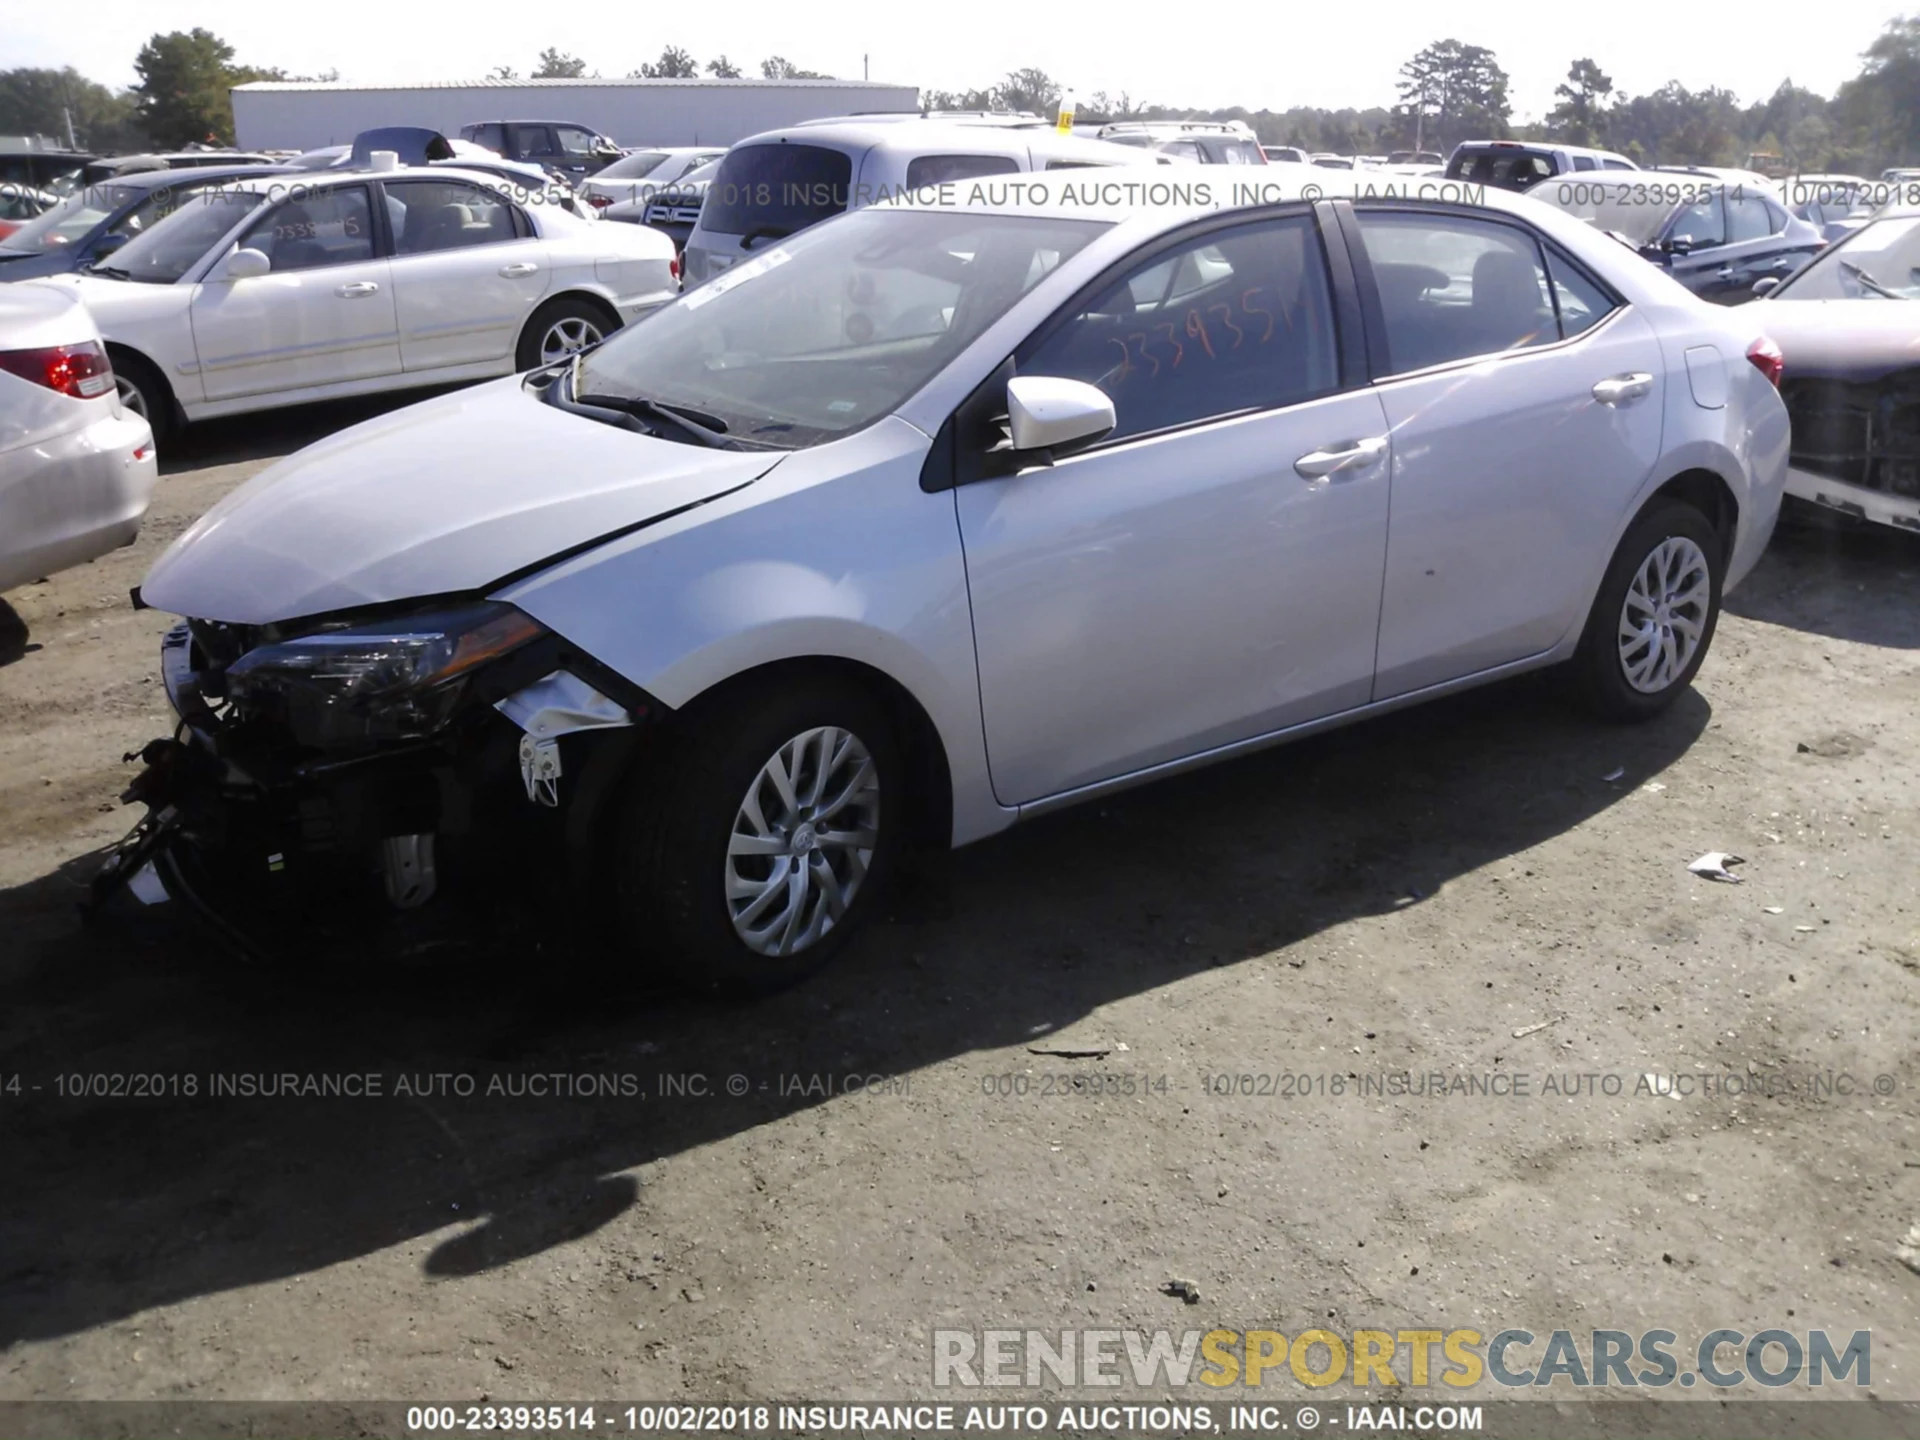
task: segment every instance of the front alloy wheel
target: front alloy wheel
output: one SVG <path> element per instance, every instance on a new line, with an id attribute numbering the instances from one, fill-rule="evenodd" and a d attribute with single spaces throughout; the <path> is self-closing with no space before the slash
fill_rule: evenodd
<path id="1" fill-rule="evenodd" d="M 617 898 L 616 920 L 632 954 L 693 988 L 743 995 L 773 992 L 816 972 L 850 941 L 884 889 L 911 825 L 905 756 L 892 711 L 859 686 L 835 675 L 787 670 L 721 687 L 687 707 L 657 732 L 627 784 L 621 828 L 605 871 Z"/>
<path id="2" fill-rule="evenodd" d="M 881 796 L 878 770 L 866 745 L 851 731 L 823 725 L 794 736 L 768 759 L 750 785 L 734 819 L 725 866 L 725 889 L 733 931 L 750 950 L 768 956 L 788 956 L 813 945 L 845 917 L 867 878 L 878 841 Z"/>

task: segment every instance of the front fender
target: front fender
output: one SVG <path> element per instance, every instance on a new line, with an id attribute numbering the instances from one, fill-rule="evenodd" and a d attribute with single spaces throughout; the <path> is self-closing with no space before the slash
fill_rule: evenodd
<path id="1" fill-rule="evenodd" d="M 891 417 L 845 439 L 790 455 L 759 481 L 502 588 L 496 592 L 667 705 L 678 708 L 735 676 L 771 663 L 816 657 L 852 660 L 884 673 L 907 691 L 924 710 L 945 746 L 953 785 L 953 843 L 962 844 L 1005 827 L 1016 815 L 993 801 L 987 773 L 964 563 L 952 494 L 924 494 L 917 484 L 929 437 L 905 422 Z"/>

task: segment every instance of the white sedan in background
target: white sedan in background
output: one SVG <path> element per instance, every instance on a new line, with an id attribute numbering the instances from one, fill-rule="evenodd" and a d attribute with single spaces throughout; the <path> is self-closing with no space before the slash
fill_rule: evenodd
<path id="1" fill-rule="evenodd" d="M 32 282 L 77 293 L 100 324 L 125 405 L 146 417 L 161 441 L 175 423 L 327 398 L 488 378 L 550 362 L 599 339 L 678 295 L 678 269 L 670 239 L 640 226 L 600 226 L 551 207 L 516 204 L 490 176 L 437 164 L 330 176 L 249 178 L 202 192 L 164 221 L 82 274 Z"/>
<path id="2" fill-rule="evenodd" d="M 74 300 L 37 286 L 0 286 L 0 456 L 0 592 L 90 560 L 134 541 L 158 474 L 149 425 L 121 404 L 100 336 L 84 308 Z"/>

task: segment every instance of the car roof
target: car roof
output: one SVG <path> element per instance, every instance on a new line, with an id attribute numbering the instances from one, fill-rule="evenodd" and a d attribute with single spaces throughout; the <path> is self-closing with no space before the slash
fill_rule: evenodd
<path id="1" fill-rule="evenodd" d="M 842 121 L 818 122 L 762 132 L 736 143 L 735 149 L 764 144 L 799 143 L 862 151 L 871 149 L 920 154 L 962 153 L 987 155 L 1024 153 L 1031 147 L 1044 147 L 1048 153 L 1063 157 L 1082 153 L 1091 160 L 1114 159 L 1114 151 L 1129 149 L 1109 142 L 1060 133 L 1048 126 L 973 125 L 963 120 L 931 120 L 917 125 L 849 119 Z M 1129 163 L 1139 164 L 1136 152 L 1129 152 Z"/>
<path id="2" fill-rule="evenodd" d="M 533 118 L 505 118 L 470 122 L 460 128 L 465 129 L 488 124 L 533 125 L 567 125 L 594 133 L 598 133 L 593 127 L 576 120 Z"/>
<path id="3" fill-rule="evenodd" d="M 347 184 L 363 183 L 369 179 L 423 178 L 442 179 L 450 177 L 466 179 L 482 185 L 500 178 L 498 174 L 479 167 L 489 162 L 467 165 L 449 161 L 417 166 L 401 165 L 386 169 L 336 169 L 292 171 L 287 167 L 271 167 L 271 183 L 249 184 L 257 175 L 264 183 L 270 177 L 261 173 L 266 167 L 253 167 L 246 171 L 237 173 L 225 188 L 242 193 L 259 191 L 271 194 L 286 189 L 288 184 L 281 176 L 288 173 L 296 174 L 303 178 L 296 182 L 310 192 Z"/>
<path id="4" fill-rule="evenodd" d="M 1221 168 L 1185 161 L 1147 169 L 1137 167 L 1117 173 L 1070 171 L 1051 175 L 1047 186 L 1011 187 L 1003 203 L 972 199 L 972 187 L 951 187 L 946 196 L 927 190 L 890 198 L 884 203 L 898 208 L 962 211 L 976 210 L 1056 218 L 1081 218 L 1111 223 L 1138 222 L 1146 229 L 1171 228 L 1187 220 L 1217 213 L 1319 199 L 1385 196 L 1391 193 L 1392 178 L 1374 170 L 1329 173 L 1325 168 L 1277 161 L 1226 184 L 1221 181 Z M 1520 194 L 1487 187 L 1480 207 L 1527 215 L 1536 204 Z M 1064 199 L 1061 192 L 1089 185 L 1100 188 Z M 1406 198 L 1421 203 L 1437 198 L 1410 189 Z M 1108 198 L 1108 187 L 1129 187 Z"/>
<path id="5" fill-rule="evenodd" d="M 109 187 L 143 190 L 171 188 L 219 183 L 225 180 L 245 180 L 294 173 L 321 173 L 296 171 L 294 167 L 282 164 L 249 164 L 194 167 L 178 169 L 160 168 L 109 176 L 93 183 L 89 189 L 101 189 Z"/>

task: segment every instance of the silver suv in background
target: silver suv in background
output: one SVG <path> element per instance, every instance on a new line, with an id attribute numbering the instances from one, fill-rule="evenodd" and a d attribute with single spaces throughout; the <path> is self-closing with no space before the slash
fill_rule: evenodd
<path id="1" fill-rule="evenodd" d="M 1172 162 L 1155 151 L 1065 135 L 1044 126 L 892 117 L 803 124 L 748 137 L 726 153 L 706 193 L 683 253 L 683 284 L 694 287 L 754 250 L 844 212 L 927 188 L 1025 172 L 1087 167 L 1148 165 Z"/>
<path id="2" fill-rule="evenodd" d="M 1488 140 L 1463 142 L 1454 149 L 1446 164 L 1446 178 L 1480 183 L 1521 192 L 1544 180 L 1571 173 L 1607 170 L 1636 170 L 1641 168 L 1626 156 L 1615 152 L 1541 142 Z"/>
<path id="3" fill-rule="evenodd" d="M 1209 164 L 1266 164 L 1269 159 L 1251 129 L 1242 122 L 1196 121 L 1121 121 L 1076 130 L 1075 133 L 1110 142 L 1155 149 L 1177 160 Z"/>

